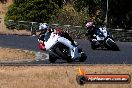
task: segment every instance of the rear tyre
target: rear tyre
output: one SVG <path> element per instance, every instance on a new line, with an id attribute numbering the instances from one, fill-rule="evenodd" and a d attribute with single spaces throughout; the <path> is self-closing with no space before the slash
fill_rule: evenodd
<path id="1" fill-rule="evenodd" d="M 51 63 L 55 63 L 55 62 L 57 59 L 55 56 L 49 53 L 49 62 Z"/>
<path id="2" fill-rule="evenodd" d="M 81 57 L 79 60 L 80 62 L 84 62 L 87 58 L 87 57 L 85 53 L 83 53 L 82 52 Z"/>

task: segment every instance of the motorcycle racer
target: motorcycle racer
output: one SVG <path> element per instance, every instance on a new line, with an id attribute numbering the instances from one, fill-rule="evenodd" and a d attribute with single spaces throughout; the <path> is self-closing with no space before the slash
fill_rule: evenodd
<path id="1" fill-rule="evenodd" d="M 49 28 L 48 24 L 46 23 L 40 23 L 39 30 L 42 32 L 40 33 L 38 38 L 39 46 L 40 49 L 45 51 L 46 50 L 45 47 L 45 43 L 44 45 L 46 33 L 48 32 Z"/>
<path id="2" fill-rule="evenodd" d="M 48 51 L 55 45 L 59 43 L 65 44 L 63 45 L 66 47 L 67 47 L 70 57 L 71 55 L 71 60 L 78 60 L 80 56 L 79 52 L 81 52 L 81 49 L 78 50 L 77 43 L 70 37 L 68 33 L 64 31 L 59 27 L 53 28 L 49 28 L 46 23 L 42 24 L 41 23 L 40 28 L 41 32 L 38 39 L 39 45 L 39 47 L 41 50 Z M 61 49 L 62 49 L 62 46 L 57 46 Z M 63 51 L 62 51 L 63 53 L 65 52 Z"/>
<path id="3" fill-rule="evenodd" d="M 77 43 L 71 38 L 67 32 L 63 31 L 62 30 L 60 27 L 54 28 L 49 28 L 48 24 L 46 23 L 41 23 L 39 27 L 39 30 L 41 30 L 41 34 L 40 32 L 38 40 L 39 44 L 39 48 L 42 50 L 46 51 L 44 42 L 47 40 L 48 40 L 50 33 L 53 32 L 56 34 L 60 35 L 60 36 L 64 37 L 70 41 L 71 41 L 72 45 L 76 46 L 78 44 L 74 44 Z"/>
<path id="4" fill-rule="evenodd" d="M 87 27 L 87 35 L 89 39 L 90 43 L 91 41 L 91 47 L 93 44 L 95 48 L 99 47 L 99 45 L 95 43 L 97 42 L 96 35 L 101 35 L 102 36 L 103 35 L 101 31 L 100 33 L 100 28 L 95 26 L 93 21 L 89 20 L 91 21 L 87 21 L 85 26 Z"/>
<path id="5" fill-rule="evenodd" d="M 87 29 L 86 37 L 87 35 L 90 41 L 91 43 L 93 38 L 94 40 L 95 38 L 94 34 L 96 34 L 98 30 L 98 28 L 96 28 L 93 21 L 87 21 L 86 25 L 85 25 Z"/>
<path id="6" fill-rule="evenodd" d="M 97 48 L 102 47 L 100 48 L 105 48 L 113 50 L 115 50 L 119 51 L 119 48 L 116 44 L 111 34 L 107 29 L 106 26 L 102 25 L 104 26 L 95 26 L 92 21 L 88 21 L 85 26 L 86 26 L 88 30 L 86 31 L 88 31 L 87 35 L 89 39 L 89 40 L 91 43 L 91 48 L 95 50 Z"/>

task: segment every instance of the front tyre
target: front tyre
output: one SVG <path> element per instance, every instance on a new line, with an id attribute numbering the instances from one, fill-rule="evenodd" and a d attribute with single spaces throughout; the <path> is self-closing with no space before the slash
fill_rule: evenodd
<path id="1" fill-rule="evenodd" d="M 51 63 L 55 63 L 55 62 L 57 59 L 55 56 L 49 53 L 49 62 Z"/>
<path id="2" fill-rule="evenodd" d="M 91 41 L 91 49 L 95 50 L 97 48 L 95 44 L 96 43 L 92 43 Z"/>
<path id="3" fill-rule="evenodd" d="M 83 49 L 79 49 L 79 54 L 80 52 L 81 56 L 79 59 L 79 62 L 84 62 L 87 58 L 86 54 L 81 50 Z"/>
<path id="4" fill-rule="evenodd" d="M 116 51 L 119 51 L 120 50 L 118 46 L 117 46 L 115 42 L 112 38 L 108 38 L 107 40 L 106 38 L 106 48 L 109 49 Z"/>

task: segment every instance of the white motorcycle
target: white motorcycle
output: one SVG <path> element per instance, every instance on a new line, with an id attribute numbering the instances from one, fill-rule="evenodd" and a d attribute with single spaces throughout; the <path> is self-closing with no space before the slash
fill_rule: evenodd
<path id="1" fill-rule="evenodd" d="M 45 42 L 44 42 L 46 50 L 47 51 L 49 51 L 49 59 L 50 63 L 56 63 L 54 62 L 58 59 L 62 59 L 68 61 L 66 62 L 71 62 L 75 61 L 84 62 L 87 58 L 86 54 L 83 52 L 81 48 L 79 48 L 77 44 L 75 44 L 73 45 L 71 41 L 66 38 L 66 36 L 62 36 L 54 32 L 52 32 L 46 35 L 48 35 L 48 38 L 46 38 Z"/>
<path id="2" fill-rule="evenodd" d="M 98 29 L 97 27 L 96 33 L 93 35 L 94 37 L 91 42 L 91 48 L 94 49 L 95 49 L 99 47 L 104 48 L 105 46 L 105 48 L 117 51 L 119 51 L 119 48 L 116 44 L 112 36 L 108 31 L 106 27 L 99 27 Z"/>

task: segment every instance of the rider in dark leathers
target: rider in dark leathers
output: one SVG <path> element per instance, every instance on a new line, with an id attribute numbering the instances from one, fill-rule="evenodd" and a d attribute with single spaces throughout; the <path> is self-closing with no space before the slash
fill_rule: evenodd
<path id="1" fill-rule="evenodd" d="M 85 26 L 86 26 L 87 30 L 86 37 L 87 35 L 90 41 L 95 38 L 94 35 L 95 34 L 97 30 L 95 29 L 98 29 L 94 26 L 92 21 L 88 21 Z"/>
<path id="2" fill-rule="evenodd" d="M 71 44 L 74 46 L 76 46 L 75 41 L 71 38 L 67 32 L 63 31 L 62 30 L 61 28 L 57 28 L 55 29 L 56 31 L 60 36 L 65 38 L 69 40 L 70 42 L 71 40 Z"/>

